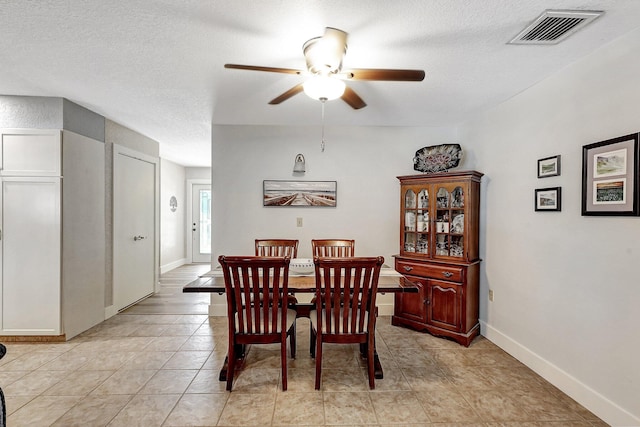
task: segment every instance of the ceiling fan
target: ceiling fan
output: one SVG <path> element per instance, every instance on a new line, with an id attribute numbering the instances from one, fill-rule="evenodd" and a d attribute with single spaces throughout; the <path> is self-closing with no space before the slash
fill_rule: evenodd
<path id="1" fill-rule="evenodd" d="M 357 80 L 378 81 L 422 81 L 425 76 L 424 70 L 396 69 L 342 69 L 342 62 L 347 50 L 347 33 L 335 28 L 327 27 L 323 36 L 313 38 L 304 43 L 303 51 L 306 61 L 307 70 L 259 66 L 232 64 L 225 64 L 225 68 L 293 74 L 309 77 L 306 81 L 295 86 L 270 101 L 269 104 L 279 104 L 286 100 L 303 91 L 308 95 L 323 102 L 339 97 L 354 109 L 361 109 L 367 105 L 361 97 L 352 89 L 346 85 L 345 81 Z"/>

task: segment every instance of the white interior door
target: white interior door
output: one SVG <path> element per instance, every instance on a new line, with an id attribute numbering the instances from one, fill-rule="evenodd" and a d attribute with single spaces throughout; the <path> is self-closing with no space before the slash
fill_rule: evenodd
<path id="1" fill-rule="evenodd" d="M 120 310 L 153 293 L 155 276 L 155 228 L 156 172 L 156 164 L 124 153 L 119 150 L 114 150 L 114 198 L 113 259 L 114 303 L 116 310 Z"/>
<path id="2" fill-rule="evenodd" d="M 191 220 L 192 262 L 197 263 L 207 263 L 211 261 L 211 184 L 192 184 L 192 218 Z"/>

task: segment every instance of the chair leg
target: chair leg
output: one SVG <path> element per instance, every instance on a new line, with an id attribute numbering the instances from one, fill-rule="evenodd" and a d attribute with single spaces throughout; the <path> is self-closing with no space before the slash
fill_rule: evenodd
<path id="1" fill-rule="evenodd" d="M 315 341 L 316 345 L 315 354 L 315 366 L 316 370 L 315 375 L 315 389 L 320 391 L 321 377 L 322 355 L 322 340 L 316 337 Z"/>
<path id="2" fill-rule="evenodd" d="M 286 353 L 286 335 L 285 338 L 283 342 L 281 342 L 281 363 L 282 379 L 282 383 L 283 391 L 287 390 L 287 360 Z"/>
<path id="3" fill-rule="evenodd" d="M 227 380 L 226 389 L 227 391 L 231 391 L 235 372 L 235 365 L 236 357 L 235 350 L 236 346 L 232 339 L 229 340 L 228 352 L 227 359 L 228 357 L 227 365 L 226 382 Z"/>
<path id="4" fill-rule="evenodd" d="M 371 333 L 369 333 L 367 345 L 367 362 L 369 385 L 370 389 L 375 389 L 375 379 L 374 358 L 375 341 L 374 340 L 375 332 Z"/>

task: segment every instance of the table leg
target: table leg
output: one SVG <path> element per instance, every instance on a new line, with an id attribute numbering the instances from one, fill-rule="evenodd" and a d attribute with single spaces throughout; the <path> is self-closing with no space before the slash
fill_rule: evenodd
<path id="1" fill-rule="evenodd" d="M 245 345 L 237 344 L 236 347 L 236 355 L 238 355 L 236 363 L 236 369 L 241 369 L 243 365 L 245 356 L 246 347 Z M 219 373 L 219 381 L 226 381 L 228 373 L 228 356 L 226 356 L 222 367 Z"/>
<path id="2" fill-rule="evenodd" d="M 383 369 L 378 356 L 377 351 L 374 343 L 374 377 L 377 379 L 383 379 Z M 360 350 L 362 358 L 366 358 L 367 352 L 367 347 L 366 343 L 360 345 Z"/>

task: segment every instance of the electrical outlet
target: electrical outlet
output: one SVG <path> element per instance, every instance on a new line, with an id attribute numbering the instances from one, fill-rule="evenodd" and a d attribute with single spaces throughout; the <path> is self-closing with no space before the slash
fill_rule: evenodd
<path id="1" fill-rule="evenodd" d="M 488 295 L 489 301 L 493 302 L 494 300 L 494 292 L 493 290 L 489 290 Z"/>
<path id="2" fill-rule="evenodd" d="M 297 222 L 296 220 L 297 227 L 302 227 L 303 225 L 303 218 L 301 217 L 297 217 Z"/>

